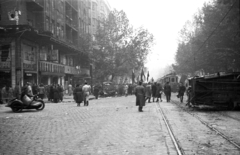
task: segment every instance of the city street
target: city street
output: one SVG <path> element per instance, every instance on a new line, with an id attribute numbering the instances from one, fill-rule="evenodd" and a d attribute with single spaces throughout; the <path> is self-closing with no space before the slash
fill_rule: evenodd
<path id="1" fill-rule="evenodd" d="M 106 98 L 95 99 L 91 100 L 88 107 L 84 107 L 82 102 L 81 107 L 76 106 L 71 97 L 65 97 L 64 103 L 51 103 L 47 102 L 44 111 L 28 110 L 18 113 L 14 113 L 8 108 L 0 105 L 0 155 L 31 154 L 36 154 L 83 155 L 107 154 L 108 155 L 162 155 L 167 154 L 173 155 L 177 154 L 174 144 L 159 109 L 161 109 L 166 117 L 168 123 L 176 139 L 177 144 L 182 152 L 187 155 L 200 154 L 223 154 L 236 155 L 240 154 L 240 150 L 238 147 L 240 143 L 240 137 L 239 139 L 240 130 L 239 111 L 206 111 L 193 109 L 186 107 L 184 103 L 179 103 L 176 94 L 172 94 L 172 103 L 165 102 L 165 96 L 163 102 L 155 103 L 149 103 L 143 108 L 144 112 L 138 112 L 135 102 L 135 96 Z M 224 134 L 224 138 L 219 134 Z M 231 142 L 237 143 L 235 145 Z"/>
<path id="2" fill-rule="evenodd" d="M 81 107 L 77 107 L 75 102 L 71 102 L 73 99 L 65 99 L 66 102 L 55 104 L 57 103 L 46 103 L 46 108 L 42 111 L 30 110 L 26 110 L 20 113 L 14 113 L 8 108 L 1 105 L 0 116 L 0 149 L 1 155 L 32 154 L 57 154 L 76 155 L 81 154 L 85 155 L 106 154 L 112 155 L 117 154 L 151 155 L 160 154 L 176 154 L 174 147 L 167 130 L 158 112 L 157 113 L 155 103 L 151 103 L 144 107 L 144 112 L 138 112 L 135 103 L 135 96 L 129 96 L 127 97 L 103 98 L 96 100 L 90 100 L 90 103 L 88 107 L 84 107 L 82 102 Z"/>

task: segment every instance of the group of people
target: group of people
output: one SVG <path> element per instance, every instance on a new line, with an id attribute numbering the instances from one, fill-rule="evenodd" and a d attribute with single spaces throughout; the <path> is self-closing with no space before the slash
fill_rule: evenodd
<path id="1" fill-rule="evenodd" d="M 158 102 L 160 98 L 160 101 L 162 101 L 162 97 L 161 96 L 163 89 L 160 83 L 156 83 L 156 82 L 152 84 L 149 82 L 148 83 L 145 87 L 145 98 L 146 102 L 148 99 L 149 104 L 151 102 L 151 98 L 152 98 L 152 102 L 155 102 L 155 98 L 157 103 Z"/>
<path id="2" fill-rule="evenodd" d="M 80 106 L 81 103 L 84 102 L 84 106 L 88 106 L 89 104 L 89 96 L 91 92 L 91 86 L 89 85 L 88 84 L 86 81 L 82 87 L 80 84 L 77 84 L 77 85 L 73 92 L 74 99 L 77 104 L 77 106 Z"/>
<path id="3" fill-rule="evenodd" d="M 140 107 L 138 109 L 139 113 L 140 112 L 144 111 L 142 109 L 144 105 L 145 107 L 145 103 L 147 100 L 149 104 L 151 101 L 151 96 L 152 98 L 152 102 L 154 102 L 156 98 L 156 102 L 162 101 L 162 97 L 161 96 L 163 91 L 166 97 L 166 101 L 169 102 L 170 102 L 171 98 L 171 87 L 169 83 L 170 82 L 166 82 L 163 88 L 162 87 L 160 83 L 156 83 L 156 82 L 152 84 L 149 82 L 145 87 L 141 81 L 140 81 L 138 86 L 136 86 L 135 90 L 136 102 L 136 106 Z M 178 93 L 177 97 L 179 97 L 181 102 L 183 102 L 183 100 L 184 92 L 186 91 L 186 87 L 182 84 L 184 83 L 180 83 L 178 91 Z"/>
<path id="4" fill-rule="evenodd" d="M 57 84 L 50 84 L 52 85 L 45 86 L 45 91 L 46 91 L 45 93 L 48 99 L 48 101 L 50 101 L 56 103 L 60 102 L 60 101 L 62 102 L 63 101 L 64 91 L 63 87 L 61 85 Z"/>

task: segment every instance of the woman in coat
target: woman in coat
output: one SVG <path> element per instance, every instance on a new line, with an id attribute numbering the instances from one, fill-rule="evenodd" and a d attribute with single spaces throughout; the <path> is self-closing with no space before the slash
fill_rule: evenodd
<path id="1" fill-rule="evenodd" d="M 54 103 L 58 103 L 60 98 L 59 95 L 59 90 L 57 85 L 54 85 L 53 88 L 53 99 Z"/>
<path id="2" fill-rule="evenodd" d="M 146 95 L 145 93 L 146 99 L 144 100 L 148 100 L 148 102 L 149 104 L 151 99 L 152 93 L 152 87 L 150 82 L 148 82 L 148 83 L 145 89 L 146 89 Z"/>
<path id="3" fill-rule="evenodd" d="M 145 107 L 145 89 L 142 85 L 142 82 L 140 81 L 138 86 L 136 86 L 135 90 L 136 102 L 136 106 L 139 106 L 138 110 L 139 112 L 143 112 L 142 108 L 143 108 L 144 105 Z"/>
<path id="4" fill-rule="evenodd" d="M 80 106 L 80 102 L 81 104 L 83 100 L 83 93 L 82 88 L 78 83 L 76 87 L 77 88 L 75 88 L 73 93 L 74 95 L 74 99 L 77 104 L 77 106 Z"/>

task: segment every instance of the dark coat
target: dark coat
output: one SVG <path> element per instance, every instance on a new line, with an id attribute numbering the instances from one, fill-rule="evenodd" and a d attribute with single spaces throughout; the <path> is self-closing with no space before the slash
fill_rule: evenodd
<path id="1" fill-rule="evenodd" d="M 141 85 L 137 85 L 139 86 L 136 86 L 135 90 L 136 102 L 136 106 L 142 106 L 140 107 L 145 106 L 145 88 Z"/>
<path id="2" fill-rule="evenodd" d="M 168 84 L 167 83 L 164 87 L 164 92 L 167 93 L 171 93 L 171 86 Z"/>
<path id="3" fill-rule="evenodd" d="M 157 97 L 157 88 L 156 84 L 153 84 L 152 87 L 152 95 L 153 97 Z"/>
<path id="4" fill-rule="evenodd" d="M 74 90 L 74 99 L 76 103 L 81 103 L 83 100 L 83 92 L 81 87 L 76 87 Z"/>
<path id="5" fill-rule="evenodd" d="M 184 86 L 180 86 L 179 89 L 178 94 L 179 96 L 183 96 L 186 89 L 186 87 Z"/>
<path id="6" fill-rule="evenodd" d="M 56 86 L 54 86 L 53 89 L 53 96 L 54 102 L 58 102 L 59 98 L 60 99 L 58 87 Z"/>

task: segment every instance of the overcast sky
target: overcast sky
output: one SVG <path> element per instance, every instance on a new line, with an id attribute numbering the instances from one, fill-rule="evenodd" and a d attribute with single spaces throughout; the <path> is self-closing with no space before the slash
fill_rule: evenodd
<path id="1" fill-rule="evenodd" d="M 158 78 L 160 72 L 162 72 L 162 68 L 175 62 L 175 55 L 177 48 L 179 32 L 187 20 L 191 20 L 194 14 L 201 8 L 203 4 L 206 0 L 108 0 L 109 4 L 110 4 L 112 9 L 115 8 L 118 10 L 122 10 L 126 13 L 131 25 L 132 25 L 136 28 L 142 26 L 150 31 L 154 35 L 155 39 L 155 44 L 152 49 L 151 53 L 148 56 L 148 61 L 146 65 L 150 72 L 150 77 L 153 77 L 154 79 Z"/>

